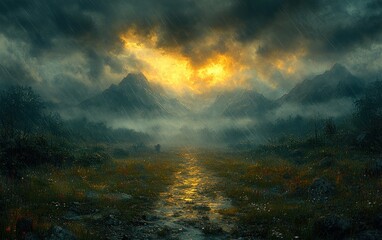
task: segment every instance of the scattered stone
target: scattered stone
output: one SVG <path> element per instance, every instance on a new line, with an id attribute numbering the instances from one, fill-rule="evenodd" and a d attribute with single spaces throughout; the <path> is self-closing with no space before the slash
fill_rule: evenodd
<path id="1" fill-rule="evenodd" d="M 202 229 L 203 233 L 209 235 L 218 235 L 223 233 L 223 229 L 220 226 L 212 224 L 208 224 L 202 227 Z"/>
<path id="2" fill-rule="evenodd" d="M 132 236 L 125 234 L 124 236 L 123 234 L 122 240 L 128 240 L 133 239 Z"/>
<path id="3" fill-rule="evenodd" d="M 123 223 L 119 220 L 113 215 L 109 215 L 105 220 L 105 223 L 110 226 L 118 226 L 122 224 Z"/>
<path id="4" fill-rule="evenodd" d="M 70 210 L 63 216 L 64 221 L 65 220 L 72 221 L 77 221 L 82 219 L 80 215 L 78 215 L 78 213 L 74 211 Z"/>
<path id="5" fill-rule="evenodd" d="M 331 216 L 322 217 L 315 222 L 313 228 L 314 235 L 315 235 L 323 239 L 341 239 L 345 237 L 349 232 L 351 228 L 351 222 L 347 219 L 334 215 L 329 215 Z"/>
<path id="6" fill-rule="evenodd" d="M 357 235 L 358 236 L 354 239 L 361 240 L 378 240 L 382 239 L 382 232 L 377 230 L 366 230 Z"/>
<path id="7" fill-rule="evenodd" d="M 329 197 L 335 193 L 335 185 L 328 180 L 324 178 L 318 178 L 314 180 L 312 184 L 309 188 L 308 191 L 313 199 L 316 200 L 320 201 L 321 200 L 325 200 Z"/>
<path id="8" fill-rule="evenodd" d="M 159 220 L 159 217 L 154 215 L 144 215 L 143 214 L 142 219 L 146 221 L 150 221 L 150 222 Z"/>
<path id="9" fill-rule="evenodd" d="M 270 188 L 263 191 L 263 195 L 264 197 L 268 197 L 269 198 L 283 196 L 281 195 L 285 194 L 285 189 L 281 186 L 277 186 Z"/>
<path id="10" fill-rule="evenodd" d="M 128 194 L 124 193 L 107 193 L 103 194 L 91 191 L 89 191 L 85 194 L 87 198 L 92 199 L 97 199 L 104 198 L 112 200 L 128 200 L 132 199 L 132 196 Z"/>
<path id="11" fill-rule="evenodd" d="M 24 239 L 25 237 L 28 233 L 32 233 L 33 229 L 33 224 L 32 220 L 24 218 L 21 218 L 17 220 L 16 225 L 16 231 L 17 239 Z"/>
<path id="12" fill-rule="evenodd" d="M 103 218 L 103 215 L 99 213 L 93 213 L 95 214 L 91 214 L 80 216 L 84 219 L 95 220 L 95 221 L 99 220 Z"/>
<path id="13" fill-rule="evenodd" d="M 303 155 L 305 155 L 303 150 L 299 149 L 297 149 L 293 150 L 290 154 L 291 157 L 301 158 L 305 156 Z"/>
<path id="14" fill-rule="evenodd" d="M 131 195 L 124 193 L 110 193 L 103 195 L 103 197 L 114 200 L 129 200 L 133 197 Z"/>
<path id="15" fill-rule="evenodd" d="M 63 228 L 59 226 L 52 226 L 48 232 L 47 237 L 44 239 L 49 240 L 76 240 L 76 238 L 73 233 L 68 230 Z"/>
<path id="16" fill-rule="evenodd" d="M 97 193 L 92 191 L 87 191 L 85 195 L 87 197 L 85 198 L 94 199 L 98 199 L 100 196 L 101 195 Z"/>
<path id="17" fill-rule="evenodd" d="M 158 228 L 157 235 L 160 237 L 166 237 L 170 235 L 171 233 L 171 229 L 169 227 L 165 226 L 163 227 Z"/>
<path id="18" fill-rule="evenodd" d="M 199 228 L 203 227 L 201 225 L 201 221 L 198 220 L 200 219 L 187 218 L 189 219 L 184 219 L 178 222 L 179 223 L 182 225 L 186 225 L 191 226 L 195 228 Z"/>
<path id="19" fill-rule="evenodd" d="M 334 162 L 334 159 L 332 157 L 328 156 L 324 157 L 324 158 L 320 160 L 319 165 L 320 168 L 328 168 L 332 166 L 333 166 Z"/>
<path id="20" fill-rule="evenodd" d="M 211 209 L 211 208 L 205 205 L 197 205 L 193 207 L 194 210 L 201 211 L 210 211 Z"/>

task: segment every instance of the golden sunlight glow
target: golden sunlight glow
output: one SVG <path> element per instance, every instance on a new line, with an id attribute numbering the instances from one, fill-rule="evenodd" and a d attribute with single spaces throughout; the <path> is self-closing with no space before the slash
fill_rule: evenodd
<path id="1" fill-rule="evenodd" d="M 285 74 L 290 75 L 296 73 L 297 69 L 298 63 L 302 57 L 306 55 L 306 49 L 302 47 L 297 51 L 293 53 L 285 53 L 280 56 L 275 60 L 274 59 L 274 64 L 276 68 Z"/>
<path id="2" fill-rule="evenodd" d="M 202 93 L 215 88 L 224 88 L 228 86 L 237 84 L 237 81 L 232 80 L 235 70 L 240 68 L 234 64 L 232 57 L 224 55 L 218 54 L 214 56 L 210 56 L 206 62 L 200 65 L 196 66 L 192 64 L 191 60 L 182 55 L 178 49 L 168 50 L 164 50 L 156 47 L 158 37 L 154 32 L 144 39 L 140 37 L 133 31 L 129 31 L 121 36 L 127 56 L 134 57 L 144 64 L 138 70 L 144 73 L 149 80 L 157 82 L 179 93 L 191 90 L 194 93 Z"/>
<path id="3" fill-rule="evenodd" d="M 299 52 L 295 54 L 281 54 L 277 56 L 270 56 L 266 59 L 256 57 L 256 46 L 252 45 L 242 45 L 233 43 L 224 54 L 211 51 L 208 56 L 203 56 L 203 51 L 201 51 L 201 62 L 196 63 L 182 53 L 181 49 L 173 48 L 170 49 L 158 47 L 158 34 L 154 31 L 144 37 L 137 33 L 133 28 L 120 36 L 124 46 L 124 52 L 123 54 L 130 63 L 132 59 L 136 61 L 136 66 L 128 68 L 131 71 L 141 71 L 149 80 L 163 85 L 165 88 L 174 90 L 178 94 L 189 92 L 199 94 L 208 92 L 212 90 L 232 89 L 236 87 L 247 88 L 251 88 L 251 84 L 247 80 L 255 76 L 249 76 L 249 72 L 254 69 L 257 74 L 257 81 L 267 85 L 272 88 L 278 87 L 276 83 L 271 80 L 273 70 L 278 70 L 283 74 L 290 75 L 296 73 L 299 59 L 305 52 Z M 214 36 L 209 36 L 205 42 L 206 47 L 213 46 L 214 40 Z"/>
<path id="4" fill-rule="evenodd" d="M 181 79 L 191 79 L 192 69 L 187 59 L 175 53 L 165 52 L 155 47 L 157 39 L 157 35 L 153 34 L 148 37 L 149 38 L 143 39 L 139 38 L 134 32 L 129 32 L 120 37 L 124 43 L 125 49 L 128 55 L 136 58 L 140 61 L 144 63 L 144 66 L 139 69 L 135 69 L 143 72 L 149 80 L 158 82 L 178 91 L 182 90 L 182 85 Z"/>
<path id="5" fill-rule="evenodd" d="M 232 59 L 226 56 L 222 55 L 217 55 L 217 56 L 211 59 L 203 66 L 196 70 L 196 77 L 201 80 L 203 80 L 205 84 L 211 87 L 221 84 L 221 81 L 225 81 L 230 78 L 231 78 L 234 71 L 233 66 Z"/>

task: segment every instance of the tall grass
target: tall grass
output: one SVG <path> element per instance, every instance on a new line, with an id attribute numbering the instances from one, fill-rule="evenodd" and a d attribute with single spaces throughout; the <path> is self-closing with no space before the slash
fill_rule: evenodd
<path id="1" fill-rule="evenodd" d="M 232 199 L 233 205 L 232 209 L 226 209 L 220 212 L 224 215 L 236 217 L 242 226 L 239 236 L 260 237 L 272 239 L 282 238 L 291 239 L 296 238 L 309 239 L 313 238 L 312 232 L 313 224 L 318 218 L 331 214 L 336 214 L 357 221 L 360 215 L 369 222 L 382 212 L 382 182 L 380 178 L 371 178 L 364 174 L 370 157 L 354 152 L 345 153 L 339 149 L 323 147 L 323 148 L 304 151 L 303 163 L 296 163 L 292 157 L 287 157 L 276 154 L 259 155 L 215 153 L 202 154 L 198 157 L 202 159 L 205 166 L 222 179 L 220 187 L 228 198 Z M 336 193 L 325 201 L 315 201 L 309 196 L 308 188 L 316 178 L 326 178 L 336 186 Z M 327 166 L 322 164 L 324 156 L 330 156 L 332 162 Z M 354 227 L 352 234 L 360 230 Z"/>
<path id="2" fill-rule="evenodd" d="M 163 154 L 148 155 L 121 160 L 114 160 L 98 166 L 74 166 L 66 168 L 59 168 L 48 165 L 41 166 L 33 169 L 26 169 L 23 173 L 23 178 L 18 181 L 5 180 L 0 189 L 0 196 L 6 203 L 6 211 L 1 221 L 1 239 L 14 238 L 16 221 L 22 217 L 32 219 L 37 232 L 43 235 L 53 224 L 64 226 L 75 233 L 81 239 L 103 238 L 105 233 L 93 219 L 77 221 L 66 221 L 63 217 L 73 203 L 80 204 L 82 214 L 92 214 L 97 210 L 101 216 L 100 222 L 111 211 L 119 212 L 120 218 L 127 222 L 139 218 L 143 213 L 148 212 L 159 195 L 172 181 L 173 174 L 176 168 L 177 161 L 173 161 L 176 156 Z M 132 197 L 129 201 L 111 197 L 113 193 L 123 193 Z M 89 197 L 90 194 L 96 194 L 97 197 Z"/>

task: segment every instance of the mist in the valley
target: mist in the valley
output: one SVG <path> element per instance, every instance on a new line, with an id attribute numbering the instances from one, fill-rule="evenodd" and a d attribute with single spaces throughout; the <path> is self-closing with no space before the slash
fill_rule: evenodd
<path id="1" fill-rule="evenodd" d="M 314 133 L 314 125 L 313 120 L 322 121 L 326 119 L 332 118 L 340 120 L 342 117 L 351 115 L 354 108 L 354 100 L 350 99 L 339 99 L 325 103 L 305 105 L 294 103 L 283 105 L 254 117 L 242 116 L 217 116 L 213 114 L 205 113 L 202 115 L 198 113 L 180 117 L 156 118 L 147 119 L 147 118 L 104 118 L 100 120 L 105 122 L 113 128 L 126 128 L 145 133 L 151 136 L 153 142 L 157 142 L 169 146 L 185 146 L 208 147 L 225 147 L 231 144 L 249 143 L 256 144 L 266 143 L 267 139 L 289 132 L 290 128 L 275 134 L 271 128 L 276 127 L 271 125 L 277 125 L 278 121 L 299 118 L 306 122 L 308 126 L 304 129 L 292 132 L 289 134 L 302 135 L 307 132 Z M 296 128 L 303 127 L 296 122 Z"/>
<path id="2" fill-rule="evenodd" d="M 86 119 L 92 122 L 101 122 L 113 129 L 127 129 L 142 133 L 148 136 L 146 144 L 154 144 L 158 143 L 166 147 L 171 147 L 190 146 L 207 148 L 212 147 L 226 147 L 241 144 L 263 144 L 275 137 L 285 135 L 289 135 L 302 136 L 308 134 L 313 134 L 315 121 L 322 123 L 327 119 L 333 119 L 341 124 L 342 119 L 350 116 L 354 110 L 354 99 L 350 98 L 341 98 L 322 103 L 303 104 L 294 102 L 281 104 L 269 109 L 253 114 L 231 115 L 225 113 L 223 108 L 218 111 L 210 110 L 215 101 L 208 101 L 195 99 L 194 102 L 200 101 L 199 107 L 177 116 L 152 116 L 148 117 L 136 116 L 131 116 L 98 112 L 96 114 L 82 110 L 76 107 L 68 109 L 60 109 L 59 111 L 62 117 L 67 120 L 80 119 Z"/>

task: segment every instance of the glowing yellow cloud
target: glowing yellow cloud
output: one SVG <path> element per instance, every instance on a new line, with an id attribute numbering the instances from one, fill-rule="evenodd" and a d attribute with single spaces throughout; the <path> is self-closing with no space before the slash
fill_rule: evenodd
<path id="1" fill-rule="evenodd" d="M 154 31 L 144 37 L 132 29 L 120 36 L 121 39 L 124 44 L 125 55 L 132 56 L 141 62 L 142 66 L 135 70 L 143 72 L 149 80 L 160 84 L 169 89 L 171 89 L 180 94 L 190 91 L 197 94 L 204 93 L 217 89 L 231 89 L 237 87 L 247 88 L 251 85 L 246 81 L 253 76 L 248 76 L 248 70 L 255 69 L 259 81 L 273 88 L 277 87 L 277 84 L 271 80 L 273 70 L 276 69 L 284 74 L 293 74 L 296 72 L 299 59 L 305 52 L 299 52 L 295 54 L 281 54 L 277 56 L 270 56 L 266 59 L 256 57 L 256 44 L 241 45 L 233 41 L 224 54 L 211 51 L 208 56 L 203 55 L 203 61 L 196 63 L 189 58 L 182 54 L 181 49 L 173 48 L 169 49 L 158 48 L 158 34 Z M 211 46 L 217 41 L 211 34 L 204 43 L 206 47 Z"/>
<path id="2" fill-rule="evenodd" d="M 272 61 L 274 61 L 274 63 L 273 65 L 279 70 L 286 74 L 292 74 L 296 72 L 296 67 L 300 58 L 301 57 L 305 55 L 305 52 L 302 48 L 301 50 L 295 53 L 291 54 L 282 54 L 281 59 L 280 56 Z"/>
<path id="3" fill-rule="evenodd" d="M 121 36 L 123 42 L 125 47 L 126 54 L 135 56 L 139 60 L 144 63 L 144 67 L 138 70 L 143 72 L 149 80 L 157 82 L 180 93 L 190 90 L 195 93 L 201 93 L 206 92 L 214 88 L 223 88 L 228 85 L 233 85 L 237 81 L 231 81 L 236 68 L 235 63 L 231 57 L 227 55 L 217 54 L 210 56 L 206 62 L 201 65 L 195 66 L 190 59 L 182 55 L 178 49 L 164 50 L 156 47 L 156 43 L 158 38 L 154 32 L 145 38 L 141 37 L 133 31 L 129 31 Z"/>

